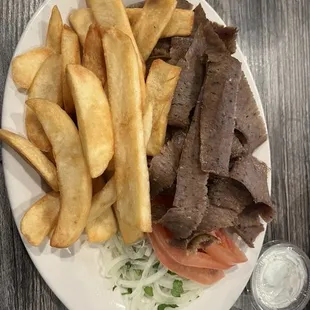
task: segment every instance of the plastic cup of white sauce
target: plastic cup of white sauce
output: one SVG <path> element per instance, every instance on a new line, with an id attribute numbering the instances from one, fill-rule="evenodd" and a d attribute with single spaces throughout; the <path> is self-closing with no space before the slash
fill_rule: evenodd
<path id="1" fill-rule="evenodd" d="M 266 243 L 263 248 L 250 280 L 249 287 L 251 294 L 252 303 L 255 309 L 260 310 L 301 310 L 305 308 L 310 299 L 310 261 L 307 255 L 299 248 L 292 244 L 278 241 L 274 241 Z"/>

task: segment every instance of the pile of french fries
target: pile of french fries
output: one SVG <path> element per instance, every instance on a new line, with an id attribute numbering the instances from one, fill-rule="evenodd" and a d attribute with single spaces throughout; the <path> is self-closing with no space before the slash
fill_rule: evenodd
<path id="1" fill-rule="evenodd" d="M 81 8 L 73 11 L 69 18 L 72 28 L 64 24 L 57 6 L 53 8 L 49 22 L 45 46 L 34 49 L 14 58 L 12 62 L 12 77 L 17 87 L 25 89 L 28 97 L 25 106 L 25 125 L 27 138 L 0 128 L 0 139 L 12 147 L 30 163 L 45 180 L 51 189 L 25 213 L 20 225 L 21 232 L 29 243 L 35 246 L 40 245 L 46 237 L 50 237 L 50 246 L 58 248 L 70 247 L 85 231 L 90 242 L 104 242 L 120 230 L 125 243 L 132 243 L 143 237 L 143 233 L 152 231 L 147 155 L 153 156 L 159 153 L 165 141 L 168 114 L 181 69 L 158 59 L 153 62 L 146 78 L 145 63 L 160 38 L 174 36 L 187 36 L 191 34 L 193 23 L 193 12 L 176 9 L 176 0 L 147 0 L 142 9 L 126 9 L 121 0 L 87 0 L 88 8 Z"/>

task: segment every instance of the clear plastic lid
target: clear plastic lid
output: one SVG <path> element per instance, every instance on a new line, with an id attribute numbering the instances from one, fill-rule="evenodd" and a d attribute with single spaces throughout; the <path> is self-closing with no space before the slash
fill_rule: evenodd
<path id="1" fill-rule="evenodd" d="M 294 245 L 278 241 L 273 241 L 266 244 L 263 248 L 260 256 L 254 270 L 251 278 L 249 287 L 253 306 L 258 310 L 300 310 L 304 309 L 310 299 L 310 261 L 307 255 L 300 249 Z"/>

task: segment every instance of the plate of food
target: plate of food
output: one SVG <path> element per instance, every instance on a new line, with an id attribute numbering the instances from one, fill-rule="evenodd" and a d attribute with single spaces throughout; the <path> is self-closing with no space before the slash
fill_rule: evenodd
<path id="1" fill-rule="evenodd" d="M 192 309 L 208 307 L 213 310 L 229 310 L 244 288 L 253 270 L 262 246 L 266 224 L 272 220 L 274 210 L 270 197 L 270 150 L 262 105 L 253 79 L 244 57 L 236 44 L 238 28 L 226 26 L 213 9 L 204 1 L 149 0 L 138 3 L 133 0 L 50 0 L 45 2 L 30 21 L 18 45 L 9 71 L 5 90 L 0 138 L 3 142 L 3 160 L 6 185 L 14 218 L 26 248 L 33 262 L 49 286 L 69 309 L 166 309 L 181 308 Z"/>

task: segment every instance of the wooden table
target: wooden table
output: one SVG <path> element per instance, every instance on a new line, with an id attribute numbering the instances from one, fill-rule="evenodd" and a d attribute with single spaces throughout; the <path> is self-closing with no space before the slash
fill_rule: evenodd
<path id="1" fill-rule="evenodd" d="M 269 226 L 266 241 L 276 239 L 287 240 L 301 247 L 309 256 L 310 252 L 310 108 L 310 0 L 209 0 L 209 2 L 228 24 L 237 25 L 240 29 L 239 44 L 247 58 L 258 87 L 265 110 L 270 136 L 272 159 L 272 197 L 278 207 L 278 213 L 275 221 Z M 28 256 L 19 236 L 12 217 L 4 183 L 2 168 L 0 175 L 0 309 L 39 310 L 66 309 L 41 278 Z M 5 80 L 12 55 L 22 33 L 31 17 L 44 0 L 0 0 L 0 102 L 2 103 Z M 233 310 L 252 310 L 249 299 L 244 293 L 236 304 Z"/>

